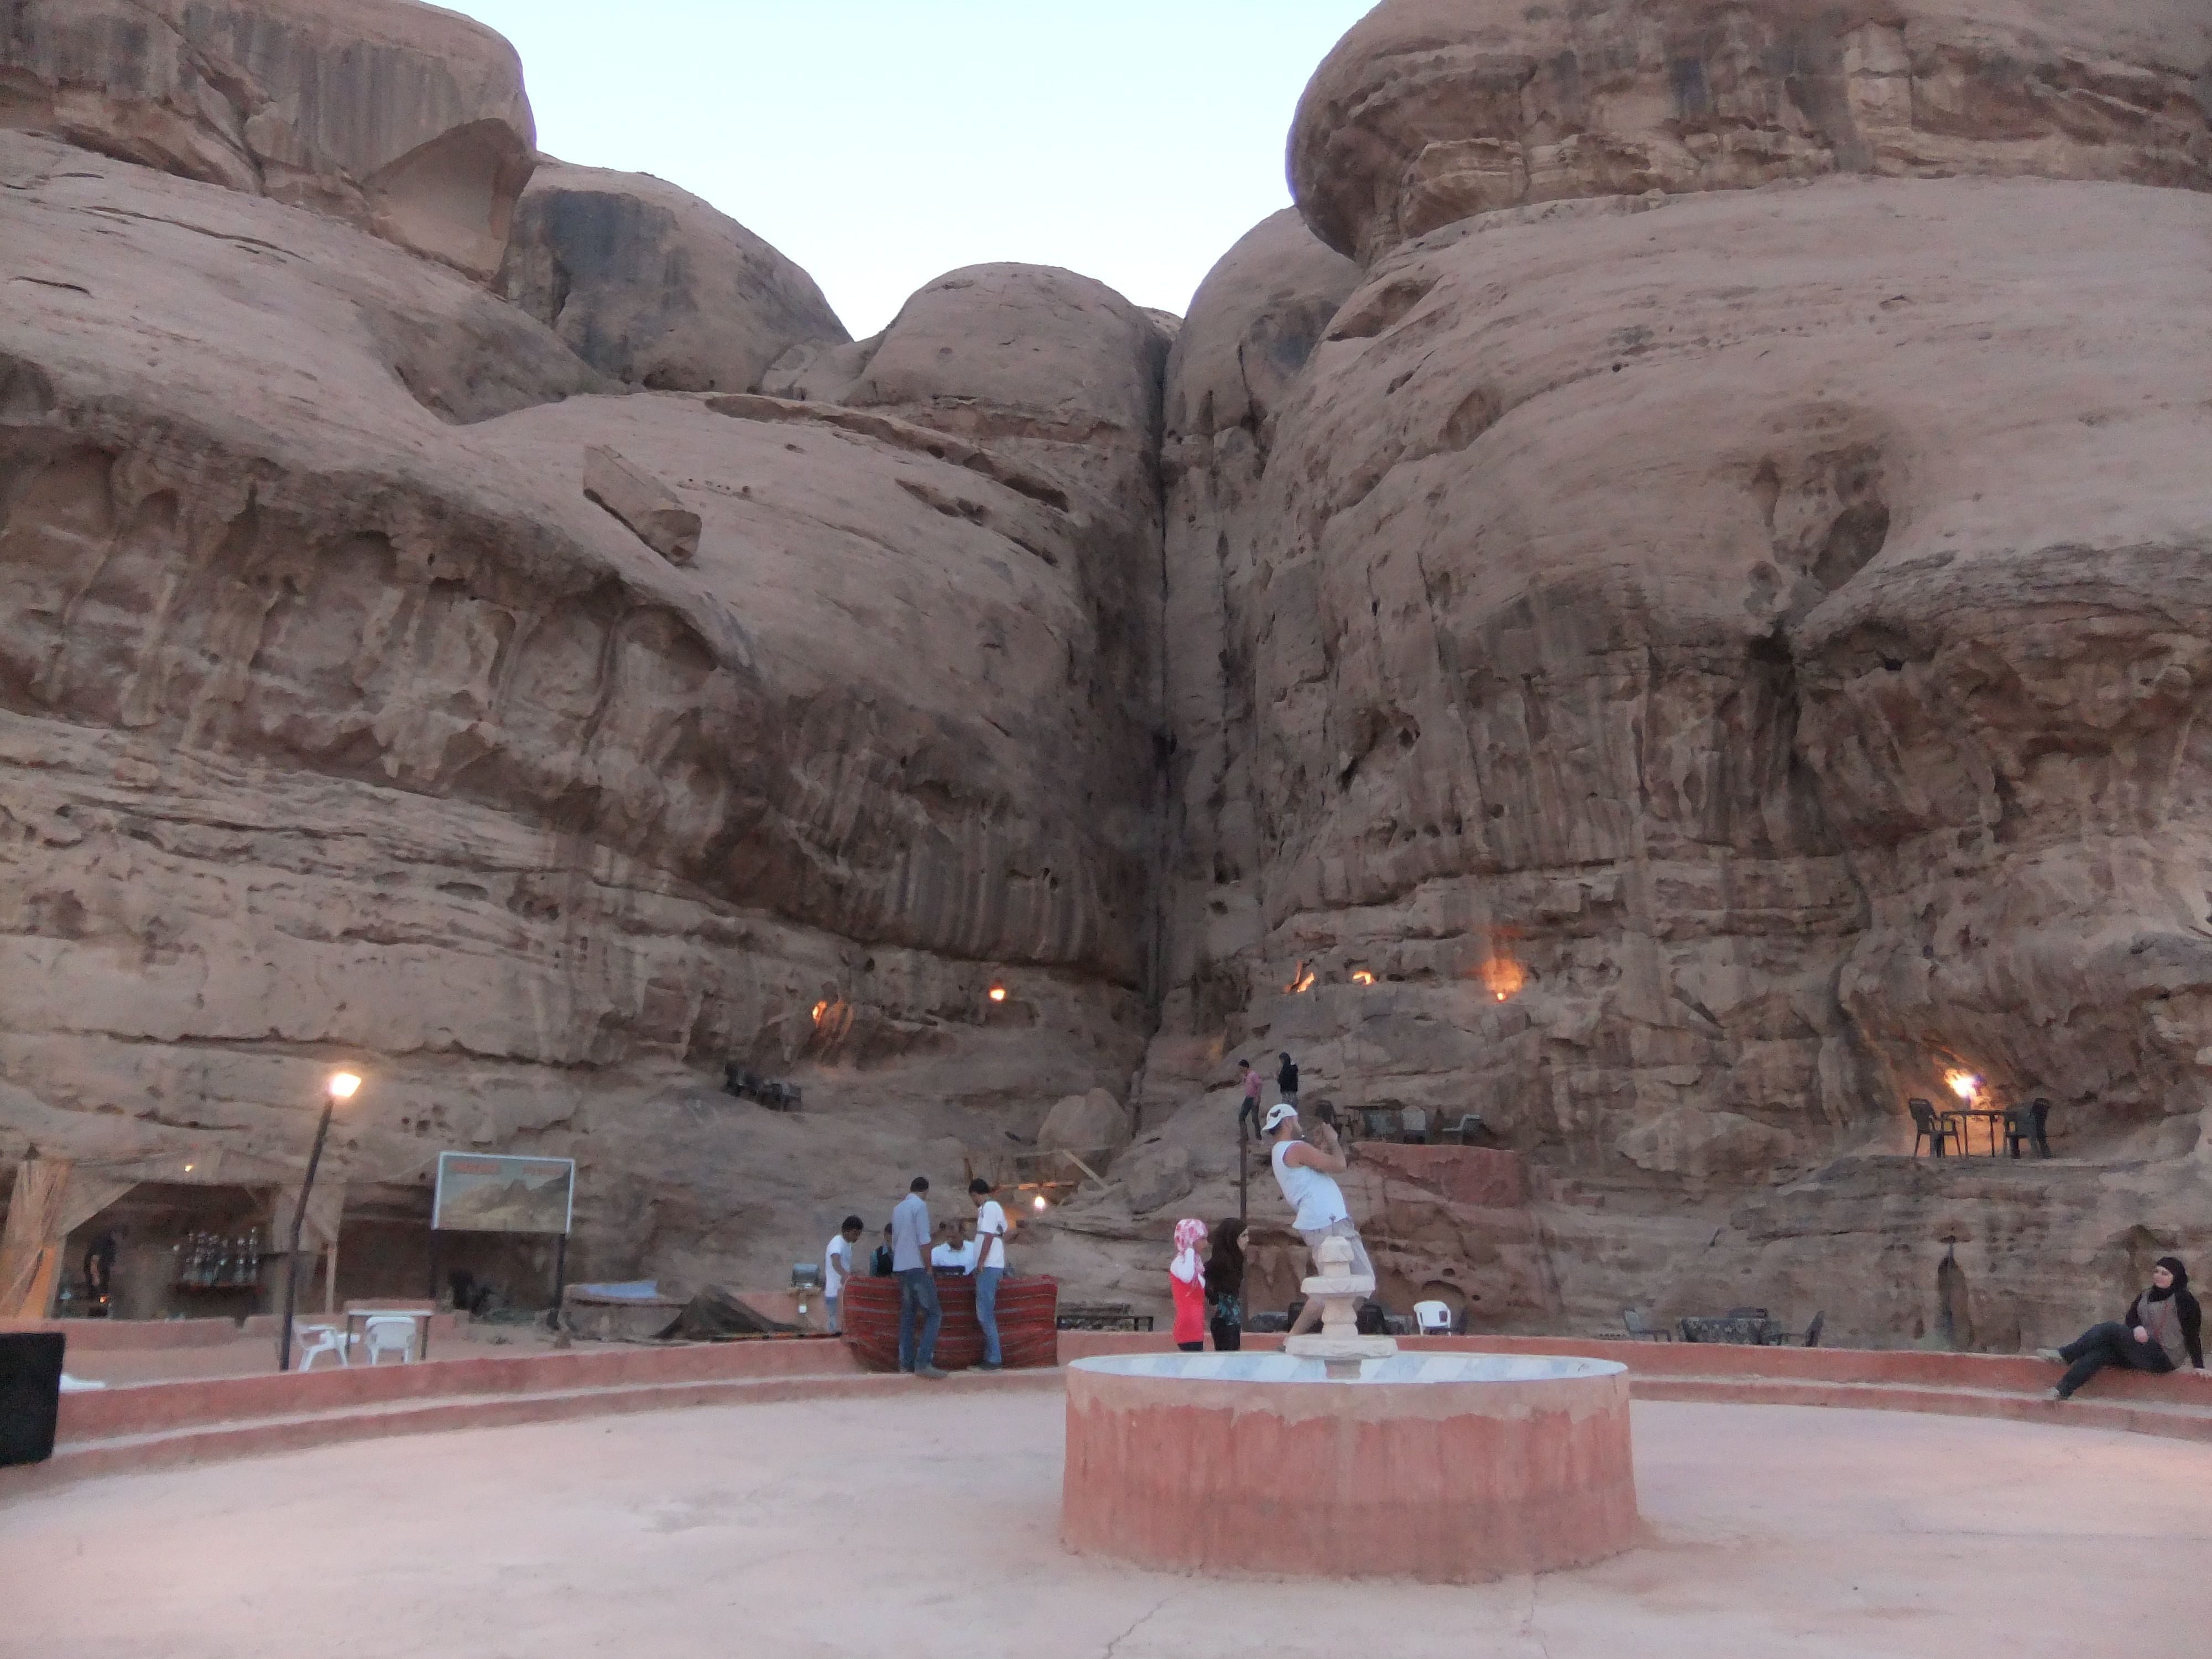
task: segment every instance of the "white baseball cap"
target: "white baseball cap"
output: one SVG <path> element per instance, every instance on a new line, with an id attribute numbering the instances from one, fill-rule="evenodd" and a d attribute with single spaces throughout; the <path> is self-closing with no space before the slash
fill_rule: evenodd
<path id="1" fill-rule="evenodd" d="M 1296 1118 L 1297 1115 L 1296 1109 L 1288 1103 L 1278 1103 L 1268 1111 L 1263 1123 L 1263 1133 L 1271 1133 L 1285 1121 Z"/>

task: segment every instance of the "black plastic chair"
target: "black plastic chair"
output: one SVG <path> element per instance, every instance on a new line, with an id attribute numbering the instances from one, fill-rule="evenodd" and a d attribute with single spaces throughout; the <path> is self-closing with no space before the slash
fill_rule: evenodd
<path id="1" fill-rule="evenodd" d="M 1819 1346 L 1825 1322 L 1825 1311 L 1817 1311 L 1809 1325 L 1805 1334 L 1802 1346 L 1808 1348 L 1814 1348 Z"/>
<path id="2" fill-rule="evenodd" d="M 2007 1111 L 2004 1121 L 2004 1136 L 2010 1155 L 2016 1159 L 2021 1157 L 2021 1146 L 2024 1141 L 2033 1143 L 2040 1157 L 2047 1158 L 2051 1156 L 2046 1135 L 2046 1127 L 2051 1103 L 2045 1097 L 2038 1097 L 2027 1106 L 2014 1108 Z"/>
<path id="3" fill-rule="evenodd" d="M 1647 1325 L 1640 1310 L 1632 1308 L 1622 1310 L 1621 1319 L 1624 1330 L 1630 1340 L 1656 1341 L 1673 1341 L 1673 1334 L 1666 1329 Z"/>
<path id="4" fill-rule="evenodd" d="M 1960 1139 L 1960 1130 L 1946 1119 L 1938 1116 L 1932 1103 L 1926 1099 L 1915 1097 L 1908 1100 L 1908 1107 L 1916 1127 L 1915 1156 L 1919 1155 L 1922 1141 L 1929 1141 L 1935 1157 L 1947 1156 L 1946 1141 Z"/>

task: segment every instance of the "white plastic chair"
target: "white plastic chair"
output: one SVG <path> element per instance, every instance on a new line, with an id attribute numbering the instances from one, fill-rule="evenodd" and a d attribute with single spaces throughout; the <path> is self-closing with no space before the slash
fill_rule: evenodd
<path id="1" fill-rule="evenodd" d="M 315 1357 L 325 1353 L 334 1354 L 342 1367 L 349 1365 L 347 1334 L 341 1326 L 322 1323 L 302 1323 L 295 1327 L 295 1334 L 300 1354 L 299 1370 L 303 1372 L 311 1369 Z"/>
<path id="2" fill-rule="evenodd" d="M 1449 1304 L 1440 1300 L 1425 1300 L 1415 1304 L 1413 1310 L 1419 1332 L 1423 1335 L 1449 1335 L 1453 1333 L 1454 1314 Z"/>
<path id="3" fill-rule="evenodd" d="M 416 1322 L 413 1317 L 402 1315 L 371 1316 L 364 1321 L 362 1340 L 365 1347 L 368 1364 L 375 1365 L 381 1352 L 397 1351 L 401 1356 L 403 1364 L 414 1359 Z"/>

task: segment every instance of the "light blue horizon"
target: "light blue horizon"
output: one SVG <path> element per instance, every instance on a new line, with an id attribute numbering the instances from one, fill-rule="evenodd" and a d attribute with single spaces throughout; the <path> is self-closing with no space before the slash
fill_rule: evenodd
<path id="1" fill-rule="evenodd" d="M 1139 305 L 1182 313 L 1205 273 L 1252 224 L 1290 204 L 1283 155 L 1292 110 L 1315 67 L 1373 0 L 1127 0 L 1097 11 L 992 0 L 636 0 L 618 9 L 598 0 L 444 0 L 504 35 L 520 54 L 542 150 L 568 162 L 655 174 L 708 200 L 807 269 L 856 338 L 882 329 L 909 293 L 948 270 L 1000 260 L 1062 266 L 1104 282 Z"/>

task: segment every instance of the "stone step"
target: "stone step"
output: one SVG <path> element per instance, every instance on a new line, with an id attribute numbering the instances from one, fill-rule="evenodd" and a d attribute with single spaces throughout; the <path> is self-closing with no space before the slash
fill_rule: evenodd
<path id="1" fill-rule="evenodd" d="M 1988 1417 L 2059 1426 L 2098 1428 L 2212 1443 L 2212 1399 L 2203 1402 L 2095 1398 L 2087 1391 L 2067 1402 L 2053 1401 L 2042 1394 L 2002 1389 L 1932 1385 L 1905 1382 L 1847 1382 L 1712 1376 L 1643 1374 L 1631 1376 L 1632 1399 L 1753 1405 L 1790 1405 Z"/>

